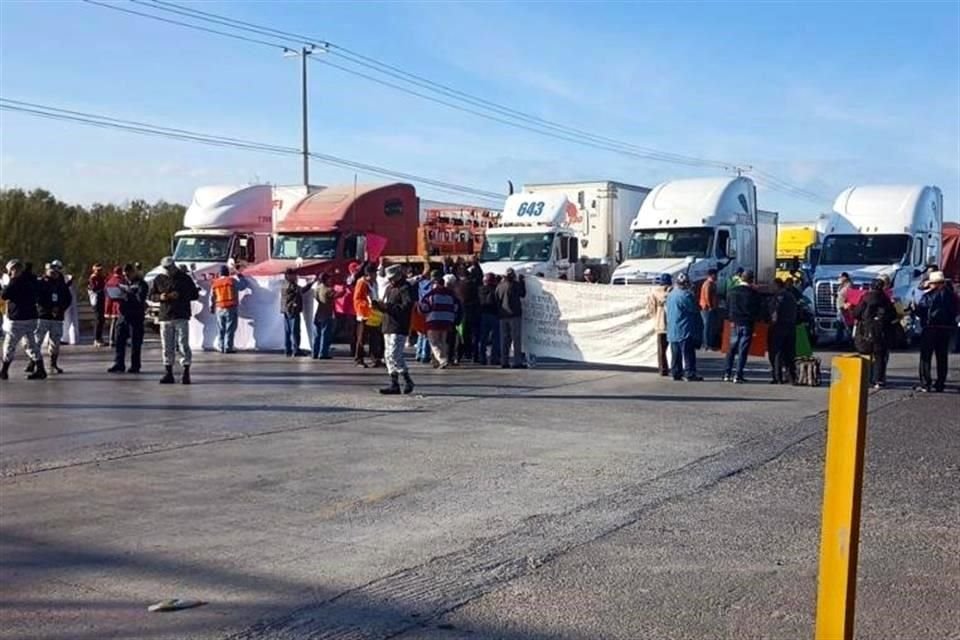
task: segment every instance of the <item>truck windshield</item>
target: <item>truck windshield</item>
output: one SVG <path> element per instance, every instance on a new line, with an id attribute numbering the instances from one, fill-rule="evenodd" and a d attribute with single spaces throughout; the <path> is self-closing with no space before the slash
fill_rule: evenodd
<path id="1" fill-rule="evenodd" d="M 298 258 L 311 259 L 331 259 L 336 257 L 337 239 L 337 234 L 300 234 L 294 235 L 282 234 L 277 236 L 274 245 L 273 258 L 280 259 L 294 259 Z"/>
<path id="2" fill-rule="evenodd" d="M 666 230 L 638 230 L 633 233 L 630 244 L 628 254 L 628 259 L 684 258 L 689 257 L 706 257 L 711 256 L 714 232 L 712 228 L 683 228 Z"/>
<path id="3" fill-rule="evenodd" d="M 546 261 L 550 259 L 555 233 L 528 233 L 526 234 L 504 235 L 486 235 L 480 255 L 481 262 L 509 261 Z"/>
<path id="4" fill-rule="evenodd" d="M 818 265 L 874 265 L 900 263 L 908 250 L 911 236 L 898 234 L 865 235 L 851 234 L 849 235 L 830 235 L 825 238 L 819 258 Z"/>
<path id="5" fill-rule="evenodd" d="M 230 257 L 229 253 L 231 236 L 180 236 L 173 255 L 174 260 L 178 262 L 226 262 Z"/>

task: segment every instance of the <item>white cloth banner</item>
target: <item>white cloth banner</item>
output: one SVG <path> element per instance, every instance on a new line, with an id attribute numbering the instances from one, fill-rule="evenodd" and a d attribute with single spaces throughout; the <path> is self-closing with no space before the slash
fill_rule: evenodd
<path id="1" fill-rule="evenodd" d="M 286 283 L 284 275 L 259 277 L 244 277 L 238 284 L 239 294 L 238 323 L 235 338 L 235 348 L 242 350 L 284 350 L 284 323 L 281 307 L 282 291 Z M 193 349 L 215 349 L 218 330 L 216 315 L 209 312 L 211 280 L 202 280 L 197 283 L 200 293 L 200 299 L 192 304 L 193 316 L 190 323 L 190 342 Z M 313 319 L 313 299 L 312 290 L 304 295 L 304 310 L 301 316 L 300 332 L 301 336 L 300 348 L 309 351 L 314 330 Z M 301 279 L 297 282 L 301 286 L 307 284 L 308 280 Z"/>
<path id="2" fill-rule="evenodd" d="M 523 344 L 525 352 L 542 357 L 549 357 L 572 361 L 629 366 L 657 366 L 657 340 L 654 320 L 646 311 L 646 301 L 653 288 L 639 285 L 619 286 L 581 283 L 558 280 L 548 280 L 527 276 L 526 281 L 526 296 L 523 302 Z"/>

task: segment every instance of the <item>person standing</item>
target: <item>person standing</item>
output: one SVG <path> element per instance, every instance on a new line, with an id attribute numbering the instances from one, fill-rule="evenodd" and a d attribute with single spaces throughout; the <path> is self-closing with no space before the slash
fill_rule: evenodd
<path id="1" fill-rule="evenodd" d="M 163 364 L 165 369 L 165 375 L 160 379 L 160 384 L 171 384 L 175 382 L 173 370 L 176 352 L 179 353 L 182 370 L 181 383 L 186 385 L 191 384 L 190 372 L 192 361 L 192 354 L 189 338 L 189 322 L 192 315 L 191 302 L 199 298 L 198 288 L 189 274 L 178 268 L 172 257 L 167 256 L 162 259 L 161 264 L 163 271 L 155 277 L 150 287 L 148 296 L 151 301 L 159 303 L 158 317 L 160 328 Z"/>
<path id="2" fill-rule="evenodd" d="M 418 302 L 423 300 L 429 293 L 434 285 L 429 262 L 425 261 L 423 267 L 423 271 L 421 276 L 417 283 Z M 431 359 L 430 352 L 430 345 L 425 330 L 418 335 L 416 346 L 416 360 L 424 364 L 429 363 Z"/>
<path id="3" fill-rule="evenodd" d="M 0 364 L 0 380 L 7 380 L 9 376 L 8 372 L 20 341 L 25 340 L 25 351 L 27 356 L 34 364 L 34 370 L 27 376 L 28 380 L 45 379 L 47 376 L 42 357 L 42 353 L 36 341 L 36 334 L 38 315 L 38 283 L 34 274 L 26 270 L 23 263 L 15 259 L 6 263 L 6 270 L 10 278 L 9 282 L 0 295 L 6 303 L 6 314 L 9 330 L 5 333 L 3 341 L 2 366 Z"/>
<path id="4" fill-rule="evenodd" d="M 526 294 L 526 289 L 523 275 L 517 276 L 513 268 L 508 268 L 503 279 L 497 287 L 495 293 L 500 323 L 500 332 L 501 342 L 500 351 L 502 368 L 510 368 L 509 358 L 512 344 L 513 352 L 513 368 L 526 368 L 523 359 L 522 330 L 522 300 Z"/>
<path id="5" fill-rule="evenodd" d="M 849 329 L 852 325 L 851 320 L 851 314 L 852 304 L 848 301 L 847 295 L 853 286 L 847 271 L 840 274 L 838 281 L 838 288 L 836 294 L 836 312 L 837 332 L 836 341 L 838 345 L 844 346 L 849 342 L 850 334 Z"/>
<path id="6" fill-rule="evenodd" d="M 890 346 L 893 340 L 894 324 L 898 319 L 898 314 L 885 289 L 885 282 L 881 279 L 872 281 L 870 289 L 853 310 L 853 315 L 856 321 L 856 340 L 858 351 L 873 358 L 870 372 L 871 384 L 876 390 L 886 386 L 886 373 Z"/>
<path id="7" fill-rule="evenodd" d="M 670 367 L 668 363 L 668 352 L 669 346 L 667 332 L 666 302 L 672 286 L 672 277 L 665 273 L 658 276 L 655 287 L 647 298 L 647 313 L 653 319 L 657 342 L 657 349 L 658 369 L 661 376 L 666 377 L 670 375 Z"/>
<path id="8" fill-rule="evenodd" d="M 723 379 L 739 384 L 745 382 L 744 372 L 751 344 L 755 322 L 760 318 L 760 295 L 753 287 L 754 275 L 752 271 L 745 270 L 738 282 L 727 294 L 727 307 L 729 319 L 732 323 Z M 736 357 L 736 372 L 734 376 L 733 369 Z"/>
<path id="9" fill-rule="evenodd" d="M 346 337 L 351 357 L 355 356 L 356 336 L 357 324 L 353 298 L 356 281 L 356 275 L 359 265 L 355 262 L 348 265 L 348 273 L 344 283 L 334 285 L 335 298 L 334 307 L 335 316 L 338 320 L 338 326 L 342 322 L 347 331 Z"/>
<path id="10" fill-rule="evenodd" d="M 718 272 L 715 267 L 708 270 L 706 280 L 701 284 L 699 296 L 699 305 L 703 327 L 703 334 L 701 346 L 704 350 L 712 350 L 714 343 L 714 336 L 716 332 L 716 320 L 719 309 L 718 300 Z"/>
<path id="11" fill-rule="evenodd" d="M 239 288 L 237 278 L 231 276 L 228 265 L 222 265 L 219 270 L 219 276 L 211 282 L 210 312 L 216 316 L 218 331 L 216 349 L 222 353 L 235 353 L 235 337 L 238 321 L 239 295 Z"/>
<path id="12" fill-rule="evenodd" d="M 921 326 L 920 355 L 919 371 L 920 383 L 916 390 L 923 392 L 935 391 L 944 392 L 948 371 L 949 343 L 956 326 L 957 310 L 956 296 L 951 288 L 947 286 L 943 271 L 934 271 L 929 274 L 927 290 L 918 303 L 917 310 Z M 932 360 L 935 355 L 937 372 L 935 382 L 932 377 L 931 368 Z"/>
<path id="13" fill-rule="evenodd" d="M 55 260 L 46 265 L 44 277 L 39 281 L 38 296 L 38 318 L 36 334 L 36 341 L 41 350 L 46 340 L 48 353 L 50 360 L 50 369 L 59 375 L 64 372 L 59 366 L 58 362 L 66 312 L 73 302 L 70 289 L 62 275 L 63 265 L 60 260 Z M 33 372 L 35 365 L 32 361 L 28 367 L 28 373 Z"/>
<path id="14" fill-rule="evenodd" d="M 435 367 L 446 369 L 450 363 L 450 357 L 448 341 L 448 333 L 454 331 L 455 324 L 460 311 L 460 303 L 453 291 L 444 285 L 444 275 L 438 270 L 432 272 L 431 277 L 434 286 L 419 304 L 419 308 L 425 319 L 427 337 L 433 357 Z"/>
<path id="15" fill-rule="evenodd" d="M 407 282 L 400 265 L 393 265 L 386 268 L 387 285 L 380 299 L 373 301 L 372 305 L 384 314 L 382 327 L 385 343 L 385 353 L 387 372 L 390 378 L 390 383 L 387 387 L 380 389 L 380 393 L 386 395 L 395 395 L 401 393 L 399 378 L 403 376 L 404 384 L 402 392 L 409 395 L 414 389 L 414 383 L 409 373 L 405 359 L 404 348 L 409 334 L 411 317 L 416 294 L 412 286 Z"/>
<path id="16" fill-rule="evenodd" d="M 300 318 L 304 308 L 303 297 L 312 287 L 316 279 L 303 286 L 298 285 L 297 274 L 295 268 L 288 268 L 285 272 L 285 284 L 282 290 L 281 301 L 281 310 L 284 320 L 284 336 L 285 356 L 292 357 L 303 355 L 300 345 L 301 334 L 300 329 Z"/>
<path id="17" fill-rule="evenodd" d="M 107 373 L 122 373 L 126 371 L 134 375 L 141 372 L 141 357 L 148 292 L 148 287 L 142 278 L 142 274 L 133 264 L 126 264 L 123 269 L 125 280 L 122 286 L 123 295 L 119 302 L 119 315 L 116 328 L 116 340 L 114 344 L 114 363 Z M 131 346 L 130 368 L 126 369 L 126 349 L 128 338 Z"/>
<path id="18" fill-rule="evenodd" d="M 334 303 L 337 295 L 330 283 L 329 274 L 324 273 L 319 276 L 319 282 L 314 292 L 315 304 L 314 324 L 315 332 L 312 347 L 312 359 L 331 359 L 330 350 L 335 330 L 335 322 Z"/>
<path id="19" fill-rule="evenodd" d="M 453 293 L 457 301 L 457 312 L 452 328 L 446 334 L 448 359 L 451 365 L 458 366 L 461 360 L 463 347 L 464 311 L 463 279 L 454 274 L 447 274 L 442 277 L 444 286 Z M 459 269 L 461 265 L 457 264 L 455 268 Z"/>
<path id="20" fill-rule="evenodd" d="M 665 310 L 667 333 L 667 339 L 670 345 L 671 357 L 671 374 L 675 381 L 683 380 L 690 382 L 704 380 L 697 374 L 696 359 L 696 341 L 702 336 L 701 317 L 697 302 L 690 288 L 690 281 L 686 274 L 682 273 L 677 276 L 676 282 L 677 286 L 667 295 Z"/>
<path id="21" fill-rule="evenodd" d="M 476 336 L 474 350 L 478 364 L 485 365 L 489 364 L 500 365 L 500 342 L 498 308 L 496 297 L 496 276 L 492 273 L 488 273 L 483 276 L 483 284 L 479 287 L 478 295 L 480 318 L 480 326 Z M 489 346 L 490 351 L 489 360 L 487 355 Z"/>
<path id="22" fill-rule="evenodd" d="M 480 316 L 479 289 L 483 281 L 483 273 L 479 265 L 471 263 L 466 269 L 466 274 L 460 284 L 463 307 L 462 357 L 471 359 L 477 364 L 480 360 L 480 355 L 476 350 L 476 341 L 475 337 L 480 331 Z"/>
<path id="23" fill-rule="evenodd" d="M 94 347 L 103 347 L 103 332 L 105 323 L 106 301 L 105 291 L 106 283 L 106 278 L 103 267 L 100 263 L 94 263 L 89 277 L 87 286 L 89 299 L 95 315 L 95 334 Z"/>
<path id="24" fill-rule="evenodd" d="M 771 323 L 769 328 L 767 348 L 771 371 L 771 384 L 796 384 L 795 353 L 796 349 L 797 301 L 782 279 L 778 278 L 774 282 L 774 295 L 771 301 L 770 313 Z M 784 369 L 788 375 L 784 379 Z"/>
<path id="25" fill-rule="evenodd" d="M 370 339 L 372 331 L 366 324 L 372 315 L 371 301 L 374 297 L 372 282 L 377 268 L 371 265 L 366 267 L 358 274 L 353 293 L 353 304 L 356 315 L 356 333 L 355 362 L 359 367 L 368 368 L 365 359 L 365 344 L 372 341 Z M 371 359 L 374 355 L 372 343 L 370 349 Z"/>

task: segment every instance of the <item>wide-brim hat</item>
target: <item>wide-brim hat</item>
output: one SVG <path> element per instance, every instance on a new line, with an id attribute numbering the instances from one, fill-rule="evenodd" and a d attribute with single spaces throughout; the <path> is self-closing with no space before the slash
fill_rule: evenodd
<path id="1" fill-rule="evenodd" d="M 929 274 L 928 281 L 931 284 L 937 284 L 945 282 L 945 274 L 941 271 L 934 271 Z"/>

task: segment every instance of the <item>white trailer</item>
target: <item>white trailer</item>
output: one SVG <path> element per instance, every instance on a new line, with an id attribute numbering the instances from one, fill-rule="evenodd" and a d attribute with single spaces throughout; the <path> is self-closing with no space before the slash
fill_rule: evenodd
<path id="1" fill-rule="evenodd" d="M 629 236 L 630 222 L 637 209 L 650 190 L 645 187 L 610 181 L 582 182 L 525 185 L 524 191 L 508 197 L 498 224 L 487 230 L 481 257 L 484 270 L 501 274 L 511 267 L 519 273 L 540 274 L 552 278 L 582 279 L 584 268 L 588 267 L 596 271 L 601 281 L 607 281 L 616 261 L 617 249 Z"/>
<path id="2" fill-rule="evenodd" d="M 770 283 L 774 279 L 776 266 L 777 213 L 757 209 L 756 189 L 751 179 L 744 177 L 719 177 L 677 180 L 657 185 L 644 201 L 631 226 L 632 233 L 625 260 L 613 274 L 613 284 L 650 284 L 663 273 L 674 277 L 685 272 L 693 283 L 703 282 L 710 268 L 718 269 L 721 289 L 738 267 L 754 271 L 758 283 Z"/>
<path id="3" fill-rule="evenodd" d="M 848 188 L 837 197 L 832 213 L 826 221 L 821 252 L 815 269 L 813 290 L 809 292 L 816 314 L 816 332 L 818 340 L 827 340 L 837 335 L 836 291 L 840 274 L 846 272 L 856 288 L 866 287 L 883 274 L 891 278 L 894 299 L 909 304 L 926 265 L 939 263 L 942 245 L 943 195 L 939 187 L 920 185 L 870 185 Z"/>

